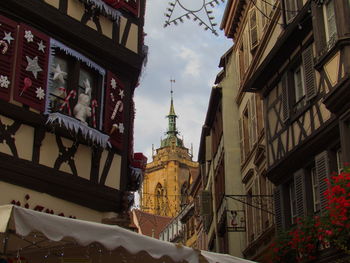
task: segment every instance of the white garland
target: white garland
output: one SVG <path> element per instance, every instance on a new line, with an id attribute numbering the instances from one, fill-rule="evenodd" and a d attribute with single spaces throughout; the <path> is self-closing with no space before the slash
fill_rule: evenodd
<path id="1" fill-rule="evenodd" d="M 47 125 L 56 122 L 61 126 L 63 126 L 70 130 L 75 132 L 77 135 L 80 131 L 85 139 L 88 139 L 95 143 L 104 148 L 108 148 L 107 147 L 111 148 L 111 145 L 109 141 L 109 136 L 100 132 L 99 131 L 84 124 L 80 121 L 76 119 L 69 116 L 64 115 L 60 113 L 54 112 L 56 113 L 50 113 L 46 122 Z"/>
<path id="2" fill-rule="evenodd" d="M 107 4 L 101 0 L 81 0 L 81 1 L 86 3 L 93 4 L 97 7 L 98 7 L 100 11 L 107 15 L 111 16 L 114 20 L 119 20 L 121 13 L 117 10 Z"/>
<path id="3" fill-rule="evenodd" d="M 58 48 L 63 51 L 67 54 L 72 56 L 79 60 L 80 61 L 84 62 L 87 66 L 94 69 L 104 76 L 106 73 L 105 69 L 104 69 L 97 64 L 78 52 L 68 47 L 62 43 L 56 40 L 51 38 L 50 41 L 51 51 L 51 55 L 54 56 L 54 48 Z"/>

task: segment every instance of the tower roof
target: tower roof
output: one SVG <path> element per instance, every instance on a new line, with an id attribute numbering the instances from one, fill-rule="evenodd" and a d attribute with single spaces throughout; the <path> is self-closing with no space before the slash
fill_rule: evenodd
<path id="1" fill-rule="evenodd" d="M 164 147 L 171 146 L 173 142 L 177 146 L 183 147 L 183 141 L 177 136 L 179 132 L 178 131 L 176 125 L 176 120 L 177 116 L 175 112 L 173 98 L 173 90 L 171 85 L 171 98 L 169 114 L 167 115 L 168 121 L 168 128 L 167 133 L 166 131 L 167 136 L 165 139 L 161 140 L 161 147 Z M 169 80 L 171 81 L 171 83 L 176 81 L 174 80 Z"/>

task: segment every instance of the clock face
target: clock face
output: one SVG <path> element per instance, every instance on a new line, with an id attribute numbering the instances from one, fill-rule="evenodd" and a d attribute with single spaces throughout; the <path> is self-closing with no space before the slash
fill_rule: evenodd
<path id="1" fill-rule="evenodd" d="M 186 0 L 178 0 L 178 2 L 181 6 L 183 8 L 187 10 L 188 11 L 195 12 L 199 11 L 204 7 L 205 1 L 206 0 L 190 0 L 192 1 Z"/>

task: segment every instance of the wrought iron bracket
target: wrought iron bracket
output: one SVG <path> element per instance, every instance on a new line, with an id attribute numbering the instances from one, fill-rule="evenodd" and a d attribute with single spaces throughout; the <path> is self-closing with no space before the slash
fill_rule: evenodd
<path id="1" fill-rule="evenodd" d="M 273 195 L 225 195 L 225 197 L 230 198 L 234 200 L 242 203 L 249 206 L 267 213 L 273 215 L 274 215 L 274 213 L 263 206 L 265 206 L 267 207 L 266 203 L 268 202 L 272 203 L 273 201 Z"/>

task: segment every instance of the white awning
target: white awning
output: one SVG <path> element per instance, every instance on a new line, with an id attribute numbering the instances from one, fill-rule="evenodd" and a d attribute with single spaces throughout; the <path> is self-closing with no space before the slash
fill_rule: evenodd
<path id="1" fill-rule="evenodd" d="M 115 257 L 119 255 L 123 259 L 120 262 L 153 262 L 182 262 L 186 261 L 192 263 L 204 262 L 215 263 L 249 263 L 253 262 L 223 254 L 219 254 L 205 251 L 198 251 L 188 247 L 180 246 L 138 234 L 120 227 L 67 218 L 48 214 L 10 205 L 5 206 L 0 206 L 0 253 L 11 257 L 22 256 L 33 259 L 31 262 L 36 263 L 36 260 L 51 257 L 63 257 L 67 256 L 72 257 L 85 257 L 89 253 L 94 254 L 91 258 L 101 257 L 96 262 L 100 261 L 104 262 L 108 261 L 115 262 Z"/>

